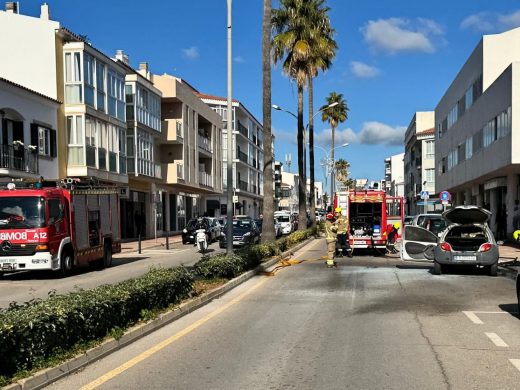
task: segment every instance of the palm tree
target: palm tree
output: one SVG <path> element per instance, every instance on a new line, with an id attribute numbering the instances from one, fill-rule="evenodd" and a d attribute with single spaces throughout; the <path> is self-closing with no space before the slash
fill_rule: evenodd
<path id="1" fill-rule="evenodd" d="M 263 209 L 263 214 L 262 241 L 270 241 L 275 239 L 275 228 L 273 223 L 274 217 L 273 175 L 272 131 L 271 130 L 271 65 L 270 61 L 271 45 L 271 11 L 272 5 L 271 0 L 264 0 L 263 15 L 262 46 L 263 91 L 263 118 L 264 140 L 264 164 L 263 171 L 264 179 L 263 190 L 264 194 Z"/>
<path id="2" fill-rule="evenodd" d="M 337 43 L 332 39 L 334 32 L 330 25 L 330 21 L 327 14 L 330 9 L 329 7 L 323 7 L 321 13 L 322 19 L 319 23 L 321 27 L 318 35 L 315 39 L 318 43 L 314 48 L 311 59 L 309 62 L 308 83 L 308 88 L 309 120 L 308 124 L 309 146 L 310 186 L 310 211 L 311 225 L 315 227 L 316 203 L 314 188 L 315 182 L 314 143 L 314 129 L 313 122 L 314 118 L 313 103 L 313 78 L 317 76 L 319 70 L 324 71 L 330 68 L 332 60 L 335 56 L 337 49 Z M 322 7 L 323 1 L 320 1 L 318 6 Z"/>
<path id="3" fill-rule="evenodd" d="M 341 158 L 342 159 L 338 159 L 335 163 L 335 169 L 337 180 L 342 183 L 345 187 L 349 188 L 353 186 L 353 180 L 349 178 L 349 174 L 348 169 L 350 167 L 350 163 L 349 163 L 345 160 Z"/>
<path id="4" fill-rule="evenodd" d="M 322 7 L 324 0 L 280 0 L 280 9 L 274 9 L 271 21 L 275 34 L 272 41 L 273 59 L 276 64 L 283 59 L 282 69 L 284 73 L 296 82 L 298 94 L 297 126 L 298 130 L 298 164 L 299 182 L 298 186 L 299 208 L 299 219 L 298 224 L 300 231 L 307 227 L 306 178 L 304 167 L 304 137 L 303 114 L 303 90 L 307 82 L 311 62 L 320 43 L 317 39 L 323 30 L 323 21 L 328 9 Z"/>
<path id="5" fill-rule="evenodd" d="M 343 98 L 343 94 L 338 94 L 332 91 L 326 99 L 326 104 L 319 109 L 322 110 L 322 121 L 328 121 L 331 127 L 332 131 L 332 142 L 331 157 L 333 163 L 334 161 L 334 152 L 335 130 L 339 124 L 347 120 L 348 118 L 348 113 L 349 109 L 346 102 Z M 334 170 L 332 170 L 331 178 L 331 182 L 330 205 L 333 201 L 334 191 Z M 330 108 L 331 103 L 339 103 L 336 105 Z"/>

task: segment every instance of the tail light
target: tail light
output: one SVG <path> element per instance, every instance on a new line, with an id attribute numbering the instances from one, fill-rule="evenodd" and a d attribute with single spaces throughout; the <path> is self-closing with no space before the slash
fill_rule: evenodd
<path id="1" fill-rule="evenodd" d="M 441 242 L 440 248 L 444 251 L 452 251 L 452 246 L 447 242 L 443 242 L 442 244 Z"/>
<path id="2" fill-rule="evenodd" d="M 485 243 L 481 245 L 478 251 L 479 252 L 487 252 L 491 250 L 493 246 L 491 243 Z"/>
<path id="3" fill-rule="evenodd" d="M 37 245 L 35 248 L 36 251 L 45 251 L 49 250 L 48 245 L 44 244 L 39 244 L 41 245 Z"/>

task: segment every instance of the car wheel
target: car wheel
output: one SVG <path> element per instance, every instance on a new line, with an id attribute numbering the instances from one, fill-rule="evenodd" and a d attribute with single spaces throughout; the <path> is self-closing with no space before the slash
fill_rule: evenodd
<path id="1" fill-rule="evenodd" d="M 434 261 L 433 272 L 434 275 L 441 275 L 442 273 L 442 265 L 436 261 Z"/>
<path id="2" fill-rule="evenodd" d="M 496 277 L 498 274 L 498 263 L 496 263 L 489 266 L 489 275 L 493 277 Z"/>
<path id="3" fill-rule="evenodd" d="M 73 267 L 73 255 L 72 255 L 70 250 L 64 250 L 61 256 L 60 263 L 60 272 L 63 277 L 69 276 L 71 274 Z"/>

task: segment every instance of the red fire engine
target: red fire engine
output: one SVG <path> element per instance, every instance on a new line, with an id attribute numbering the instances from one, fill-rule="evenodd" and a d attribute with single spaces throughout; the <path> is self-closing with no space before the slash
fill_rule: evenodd
<path id="1" fill-rule="evenodd" d="M 90 182 L 84 182 L 77 179 L 66 179 L 57 183 L 46 182 L 28 183 L 12 181 L 4 188 L 0 189 L 0 273 L 24 270 L 48 270 L 59 271 L 64 275 L 69 274 L 74 267 L 85 264 L 98 264 L 104 268 L 112 264 L 112 254 L 121 252 L 118 190 L 97 186 Z"/>

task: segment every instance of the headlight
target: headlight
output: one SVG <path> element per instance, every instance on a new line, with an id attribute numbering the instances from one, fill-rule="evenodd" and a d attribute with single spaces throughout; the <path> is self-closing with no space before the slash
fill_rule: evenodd
<path id="1" fill-rule="evenodd" d="M 187 233 L 187 229 L 183 229 L 182 233 L 183 231 L 183 233 Z"/>
<path id="2" fill-rule="evenodd" d="M 248 232 L 244 234 L 244 237 L 250 236 L 251 234 L 251 232 Z"/>
<path id="3" fill-rule="evenodd" d="M 225 233 L 221 231 L 220 236 L 225 236 Z"/>

